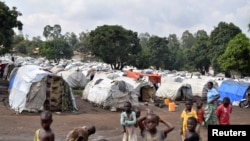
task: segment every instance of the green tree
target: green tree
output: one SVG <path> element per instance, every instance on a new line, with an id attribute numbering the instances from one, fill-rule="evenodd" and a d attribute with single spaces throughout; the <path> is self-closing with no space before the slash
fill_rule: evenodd
<path id="1" fill-rule="evenodd" d="M 117 25 L 104 25 L 96 28 L 95 30 L 91 31 L 88 37 L 88 46 L 92 54 L 101 59 L 106 63 L 110 64 L 112 69 L 121 69 L 126 65 L 135 65 L 136 63 L 136 59 L 139 52 L 140 54 L 141 48 L 141 47 L 139 43 L 139 38 L 137 37 L 137 33 L 126 29 L 121 26 Z"/>
<path id="2" fill-rule="evenodd" d="M 73 50 L 75 50 L 77 47 L 79 41 L 78 40 L 77 35 L 73 32 L 69 33 L 68 31 L 64 36 L 64 38 L 68 43 Z"/>
<path id="3" fill-rule="evenodd" d="M 250 32 L 250 22 L 248 25 L 248 32 Z"/>
<path id="4" fill-rule="evenodd" d="M 140 33 L 138 37 L 139 37 L 140 41 L 140 44 L 142 48 L 146 48 L 146 45 L 150 37 L 150 34 L 146 32 L 147 33 Z"/>
<path id="5" fill-rule="evenodd" d="M 159 68 L 164 69 L 169 69 L 166 67 L 170 65 L 169 61 L 169 57 L 170 53 L 168 46 L 168 42 L 166 38 L 162 37 L 155 36 L 151 36 L 148 42 L 147 46 L 150 48 L 151 56 L 150 60 L 152 65 L 158 70 Z"/>
<path id="6" fill-rule="evenodd" d="M 173 70 L 180 70 L 182 68 L 183 64 L 183 59 L 184 61 L 183 55 L 183 51 L 180 46 L 180 42 L 177 37 L 176 34 L 170 34 L 167 39 L 169 43 L 168 42 L 169 51 L 170 49 L 169 60 L 169 64 L 168 69 Z"/>
<path id="7" fill-rule="evenodd" d="M 151 56 L 151 52 L 149 47 L 147 47 L 147 42 L 149 41 L 150 35 L 149 33 L 140 33 L 138 37 L 140 40 L 140 42 L 139 42 L 142 48 L 142 50 L 139 54 L 136 59 L 136 62 L 135 67 L 137 67 L 139 69 L 144 69 L 149 68 L 151 64 L 150 61 Z"/>
<path id="8" fill-rule="evenodd" d="M 47 40 L 51 40 L 58 39 L 62 37 L 61 30 L 62 30 L 60 25 L 58 24 L 53 25 L 55 26 L 46 25 L 44 28 L 43 35 L 46 39 Z"/>
<path id="9" fill-rule="evenodd" d="M 59 62 L 61 58 L 62 59 L 71 59 L 72 55 L 73 57 L 73 52 L 72 47 L 71 49 L 69 45 L 65 40 L 59 39 L 54 39 L 56 40 L 45 41 L 41 49 L 41 55 L 46 57 L 46 58 L 50 60 L 54 60 L 55 62 Z"/>
<path id="10" fill-rule="evenodd" d="M 208 41 L 209 41 L 209 37 L 206 32 L 207 31 L 202 30 L 198 30 L 196 34 L 195 35 L 195 42 L 191 49 L 192 49 L 192 54 L 189 54 L 193 57 L 188 60 L 192 63 L 193 63 L 193 65 L 197 71 L 201 72 L 204 71 L 208 71 L 208 69 L 210 65 L 210 61 L 207 55 L 206 55 L 209 50 Z"/>
<path id="11" fill-rule="evenodd" d="M 209 45 L 210 49 L 208 55 L 212 65 L 215 71 L 216 72 L 217 72 L 221 71 L 218 62 L 217 58 L 221 55 L 223 54 L 226 49 L 228 42 L 232 39 L 238 34 L 241 33 L 241 29 L 233 24 L 233 23 L 220 22 L 217 27 L 216 26 L 212 32 L 211 31 Z"/>
<path id="12" fill-rule="evenodd" d="M 21 21 L 17 20 L 19 16 L 23 15 L 18 11 L 16 7 L 12 7 L 12 9 L 9 8 L 5 3 L 0 1 L 0 55 L 1 55 L 8 52 L 12 49 L 12 45 L 13 37 L 15 33 L 13 29 L 14 28 L 16 28 L 21 31 L 22 29 L 22 25 Z"/>
<path id="13" fill-rule="evenodd" d="M 239 33 L 239 34 L 229 42 L 225 52 L 218 58 L 218 62 L 223 70 L 226 71 L 233 72 L 237 72 L 241 74 L 242 75 L 250 75 L 249 71 L 250 69 L 250 62 L 249 58 L 250 54 L 250 44 L 249 40 L 244 33 Z"/>
<path id="14" fill-rule="evenodd" d="M 183 49 L 187 49 L 192 47 L 195 41 L 195 39 L 192 33 L 191 33 L 187 30 L 182 33 L 181 42 L 181 46 Z"/>

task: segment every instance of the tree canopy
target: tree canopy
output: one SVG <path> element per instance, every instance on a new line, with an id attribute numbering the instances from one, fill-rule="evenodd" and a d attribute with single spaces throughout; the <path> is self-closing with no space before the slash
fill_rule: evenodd
<path id="1" fill-rule="evenodd" d="M 121 69 L 126 65 L 134 65 L 137 56 L 141 50 L 141 47 L 139 43 L 139 38 L 137 37 L 137 33 L 126 29 L 121 26 L 117 25 L 104 25 L 96 28 L 95 30 L 91 31 L 88 37 L 89 42 L 88 46 L 93 55 L 97 56 L 98 57 L 106 63 L 110 64 L 113 69 Z"/>
<path id="2" fill-rule="evenodd" d="M 250 44 L 249 40 L 246 36 L 246 35 L 241 33 L 239 34 L 229 42 L 225 52 L 220 56 L 218 60 L 221 67 L 224 71 L 237 72 L 238 72 L 242 75 L 249 75 L 250 65 L 250 58 L 249 60 L 250 54 Z"/>
<path id="3" fill-rule="evenodd" d="M 72 47 L 71 49 L 69 45 L 65 40 L 59 39 L 55 39 L 57 40 L 53 40 L 44 42 L 44 43 L 41 49 L 41 55 L 45 56 L 46 58 L 50 60 L 55 60 L 53 61 L 57 62 L 61 59 L 71 59 L 71 58 L 73 55 Z"/>
<path id="4" fill-rule="evenodd" d="M 216 28 L 211 32 L 210 39 L 210 49 L 208 55 L 211 61 L 211 63 L 216 72 L 220 71 L 220 66 L 219 66 L 217 58 L 221 55 L 223 54 L 226 49 L 228 42 L 232 39 L 238 34 L 242 32 L 241 29 L 232 23 L 220 22 Z"/>
<path id="5" fill-rule="evenodd" d="M 15 33 L 13 29 L 14 28 L 16 28 L 21 31 L 23 25 L 21 21 L 17 20 L 18 17 L 22 15 L 17 9 L 16 7 L 12 7 L 12 9 L 9 8 L 5 3 L 0 1 L 0 37 L 0 55 L 1 55 L 10 51 L 12 46 L 13 37 Z"/>

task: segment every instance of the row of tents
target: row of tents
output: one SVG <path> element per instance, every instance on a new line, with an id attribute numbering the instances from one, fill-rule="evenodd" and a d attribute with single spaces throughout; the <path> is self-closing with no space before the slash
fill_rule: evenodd
<path id="1" fill-rule="evenodd" d="M 119 71 L 111 70 L 106 63 L 85 63 L 66 60 L 58 64 L 44 64 L 45 61 L 34 61 L 34 59 L 19 59 L 24 61 L 22 64 L 13 62 L 11 60 L 0 58 L 1 62 L 1 69 L 2 79 L 9 81 L 9 104 L 12 109 L 20 113 L 24 111 L 31 111 L 35 112 L 47 109 L 54 111 L 69 111 L 78 110 L 73 93 L 72 88 L 83 88 L 82 99 L 83 99 L 101 106 L 105 108 L 122 108 L 124 101 L 129 101 L 134 105 L 138 106 L 140 101 L 145 102 L 154 102 L 154 97 L 163 98 L 163 99 L 167 98 L 173 100 L 179 100 L 192 99 L 195 95 L 206 99 L 206 85 L 209 81 L 213 82 L 221 95 L 220 101 L 226 96 L 230 98 L 231 102 L 238 102 L 245 97 L 249 90 L 249 82 L 243 81 L 238 81 L 230 79 L 218 80 L 217 78 L 205 76 L 191 77 L 167 74 L 143 73 L 145 71 L 136 70 L 132 71 L 128 70 Z"/>

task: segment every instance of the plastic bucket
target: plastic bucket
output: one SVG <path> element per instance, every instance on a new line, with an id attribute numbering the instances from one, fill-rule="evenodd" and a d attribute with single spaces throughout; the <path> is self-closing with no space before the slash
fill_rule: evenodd
<path id="1" fill-rule="evenodd" d="M 170 100 L 169 99 L 165 99 L 164 102 L 165 105 L 168 106 L 170 102 Z"/>
<path id="2" fill-rule="evenodd" d="M 175 103 L 174 102 L 170 102 L 168 106 L 169 110 L 169 112 L 175 112 Z"/>

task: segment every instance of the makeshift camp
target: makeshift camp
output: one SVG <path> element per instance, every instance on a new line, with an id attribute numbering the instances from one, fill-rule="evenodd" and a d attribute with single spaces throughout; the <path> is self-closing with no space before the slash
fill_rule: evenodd
<path id="1" fill-rule="evenodd" d="M 14 110 L 19 113 L 25 111 L 36 112 L 45 110 L 58 111 L 70 111 L 77 110 L 75 102 L 72 91 L 69 85 L 59 76 L 54 75 L 50 72 L 42 69 L 38 66 L 34 65 L 26 65 L 21 67 L 20 67 L 16 73 L 15 77 L 13 77 L 14 80 L 11 88 L 9 98 L 9 102 L 10 108 Z"/>
<path id="2" fill-rule="evenodd" d="M 232 103 L 237 103 L 244 98 L 245 98 L 246 94 L 246 93 L 250 92 L 250 83 L 245 82 L 241 81 L 230 80 L 226 80 L 222 82 L 218 90 L 218 91 L 220 95 L 219 101 L 222 101 L 224 97 L 229 97 L 231 102 Z"/>

